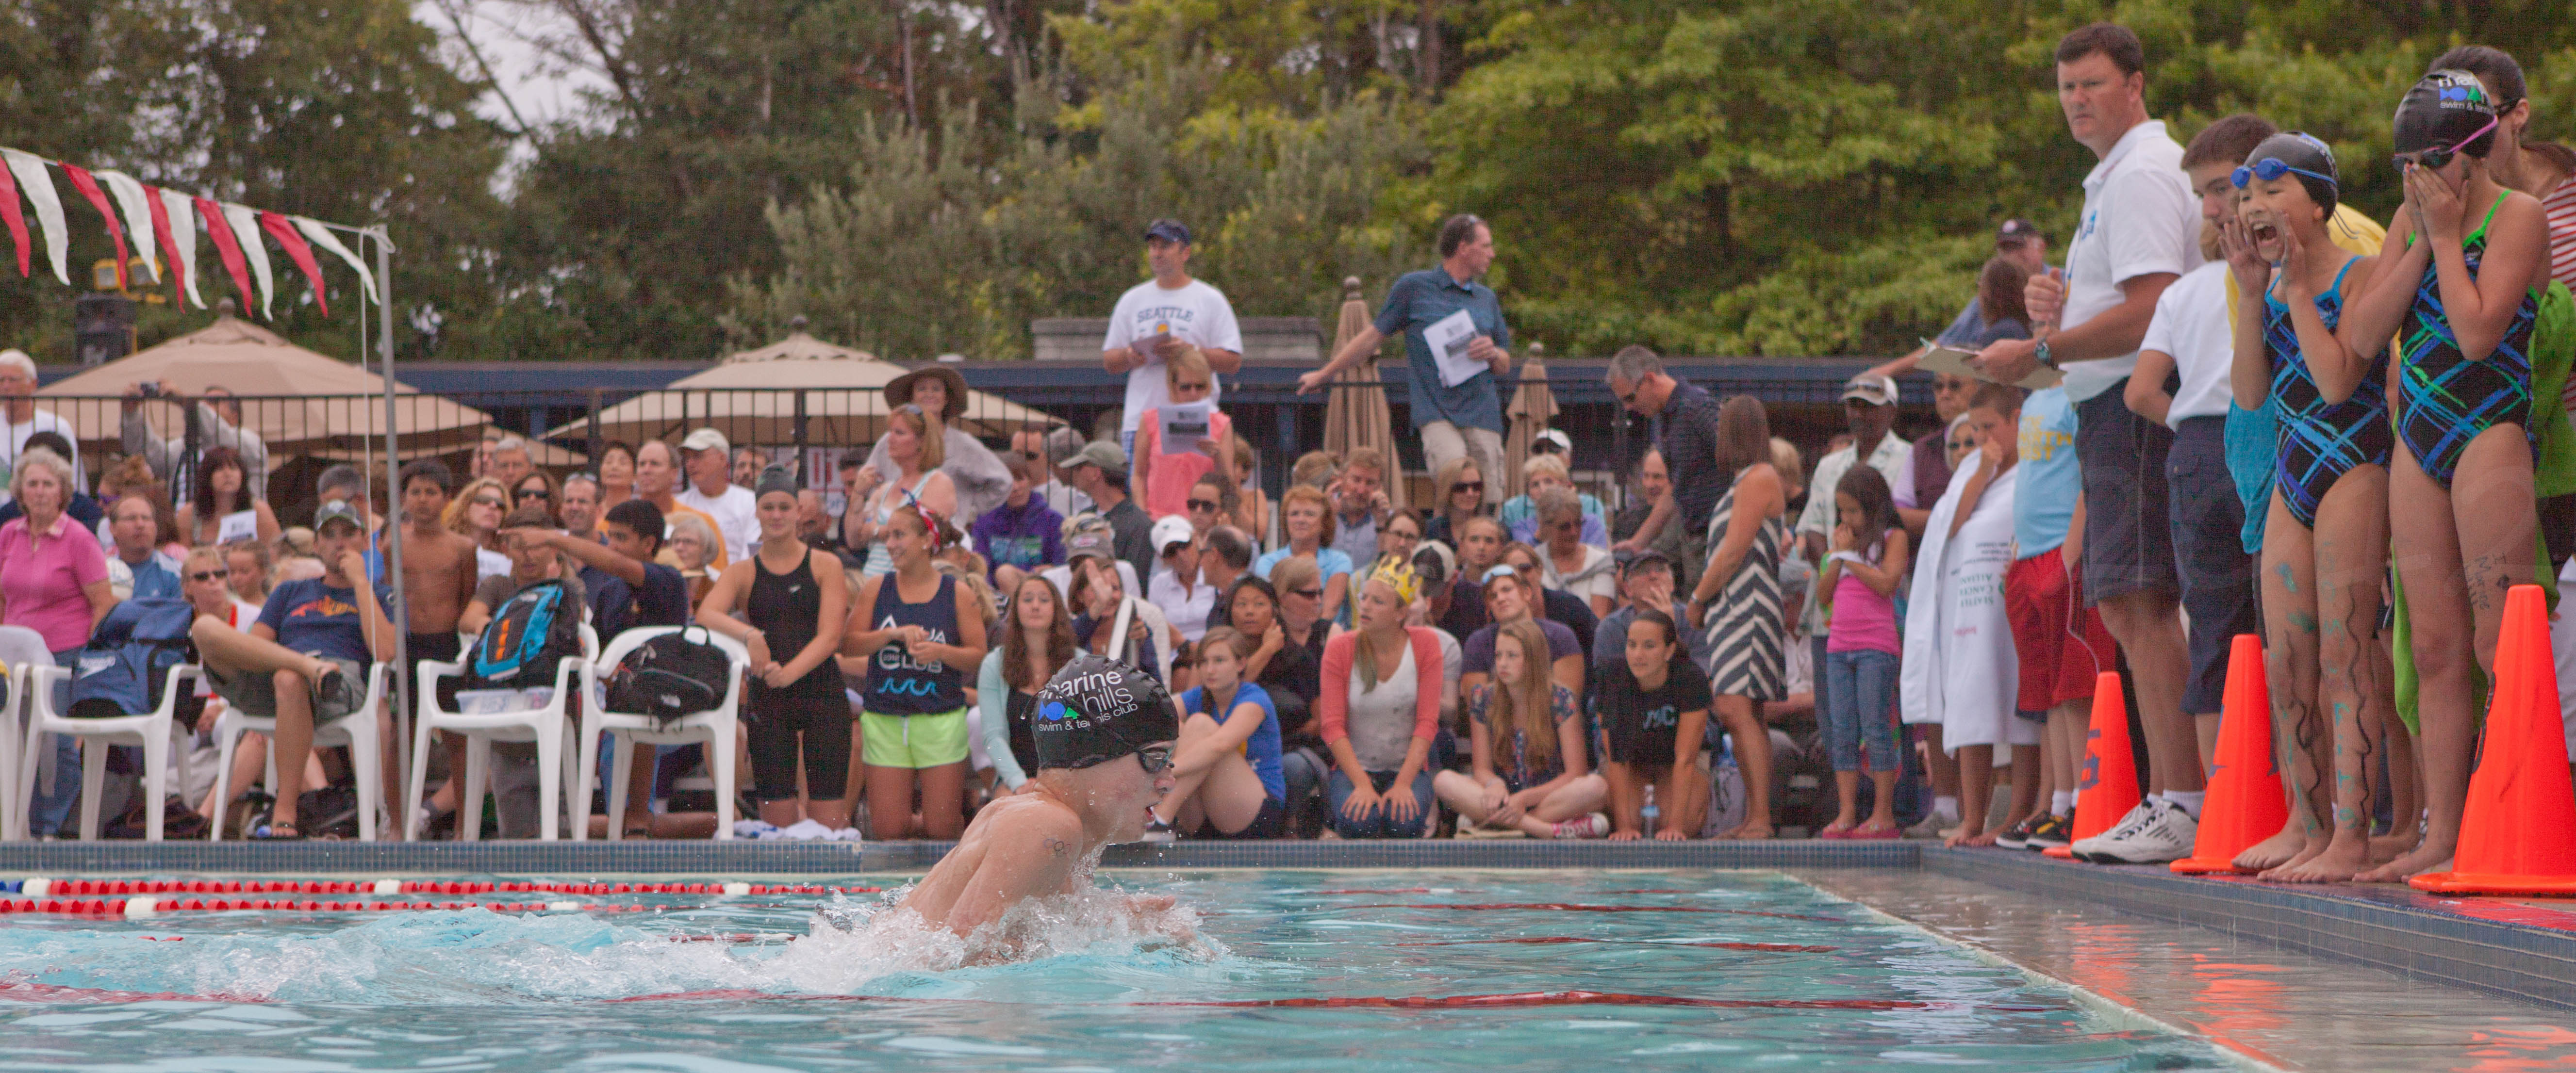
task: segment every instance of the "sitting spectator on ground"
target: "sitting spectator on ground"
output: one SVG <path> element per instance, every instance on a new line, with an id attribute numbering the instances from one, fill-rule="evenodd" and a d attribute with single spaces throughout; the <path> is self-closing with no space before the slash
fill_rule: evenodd
<path id="1" fill-rule="evenodd" d="M 1054 584 L 1060 595 L 1069 594 L 1073 582 L 1072 550 L 1078 540 L 1087 535 L 1096 535 L 1098 539 L 1096 546 L 1103 555 L 1114 555 L 1115 532 L 1109 523 L 1098 514 L 1085 514 L 1069 519 L 1063 526 L 1063 544 L 1066 561 L 1058 565 L 1046 567 L 1038 573 Z M 1113 565 L 1126 592 L 1139 593 L 1146 591 L 1143 575 L 1139 575 L 1131 564 L 1120 558 L 1113 558 Z"/>
<path id="2" fill-rule="evenodd" d="M 1407 610 L 1418 596 L 1418 580 L 1408 565 L 1390 564 L 1377 570 L 1363 586 L 1357 628 L 1335 636 L 1326 644 L 1317 703 L 1324 737 L 1335 764 L 1328 787 L 1332 827 L 1342 838 L 1420 838 L 1429 833 L 1434 797 L 1428 757 L 1438 731 L 1443 659 L 1433 630 L 1405 625 Z"/>
<path id="3" fill-rule="evenodd" d="M 1266 538 L 1273 524 L 1273 507 L 1270 497 L 1258 482 L 1259 456 L 1239 432 L 1232 438 L 1233 466 L 1231 473 L 1234 491 L 1229 508 L 1232 525 L 1258 542 Z"/>
<path id="4" fill-rule="evenodd" d="M 1217 604 L 1222 605 L 1225 595 L 1240 578 L 1249 574 L 1253 559 L 1252 543 L 1243 532 L 1230 526 L 1220 525 L 1201 534 L 1198 564 L 1200 579 L 1219 594 Z M 1222 623 L 1225 617 L 1217 607 L 1211 607 L 1211 621 Z"/>
<path id="5" fill-rule="evenodd" d="M 1644 611 L 1630 622 L 1623 661 L 1603 676 L 1596 710 L 1608 746 L 1605 770 L 1613 806 L 1613 840 L 1653 839 L 1680 840 L 1699 837 L 1710 797 L 1700 752 L 1712 704 L 1708 677 L 1680 650 L 1676 623 L 1659 611 Z M 1650 832 L 1642 827 L 1642 807 L 1651 791 L 1663 820 Z M 1757 726 L 1751 734 L 1768 734 Z"/>
<path id="6" fill-rule="evenodd" d="M 29 627 L 41 635 L 60 666 L 70 668 L 96 625 L 116 604 L 103 551 L 91 531 L 75 525 L 63 510 L 73 487 L 70 465 L 54 452 L 37 446 L 18 454 L 10 479 L 11 500 L 25 513 L 0 525 L 0 624 Z M 78 793 L 80 783 L 69 775 L 81 767 L 77 739 L 55 734 L 53 744 L 57 775 L 51 795 L 35 787 L 28 820 L 33 837 L 47 837 L 61 828 Z M 0 362 L 0 378 L 13 368 Z"/>
<path id="7" fill-rule="evenodd" d="M 220 447 L 232 450 L 251 474 L 249 486 L 251 499 L 265 500 L 269 456 L 262 436 L 244 425 L 242 405 L 228 388 L 209 384 L 195 402 L 199 451 Z M 120 435 L 126 455 L 145 459 L 154 480 L 195 486 L 193 477 L 182 478 L 180 462 L 188 457 L 189 446 L 185 434 L 166 438 L 156 435 L 140 404 L 147 397 L 144 384 L 128 384 L 120 405 Z M 151 385 L 154 396 L 184 405 L 188 403 L 164 380 Z"/>
<path id="8" fill-rule="evenodd" d="M 1371 561 L 1392 557 L 1400 561 L 1411 561 L 1423 540 L 1423 524 L 1418 513 L 1407 508 L 1393 511 L 1387 515 L 1379 530 L 1376 550 Z"/>
<path id="9" fill-rule="evenodd" d="M 1314 563 L 1322 579 L 1320 614 L 1329 621 L 1343 621 L 1342 611 L 1348 596 L 1356 563 L 1333 545 L 1334 525 L 1329 500 L 1324 492 L 1302 486 L 1290 488 L 1280 502 L 1287 544 L 1256 559 L 1253 573 L 1275 582 L 1274 572 L 1281 563 L 1294 560 Z"/>
<path id="10" fill-rule="evenodd" d="M 1514 567 L 1536 595 L 1532 603 L 1533 612 L 1537 617 L 1562 624 L 1572 632 L 1585 659 L 1590 659 L 1589 643 L 1598 626 L 1598 617 L 1587 600 L 1565 591 L 1548 587 L 1544 584 L 1540 553 L 1529 545 L 1510 543 L 1504 545 L 1500 563 Z"/>
<path id="11" fill-rule="evenodd" d="M 1071 590 L 1066 597 L 1078 646 L 1090 652 L 1129 663 L 1168 684 L 1180 641 L 1158 607 L 1129 593 L 1121 582 L 1101 533 L 1085 533 L 1071 542 Z M 1123 632 L 1114 627 L 1121 620 L 1130 624 Z"/>
<path id="12" fill-rule="evenodd" d="M 1620 570 L 1621 606 L 1602 618 L 1596 630 L 1588 661 L 1595 675 L 1610 671 L 1625 658 L 1625 640 L 1629 624 L 1643 611 L 1651 610 L 1677 617 L 1684 606 L 1677 598 L 1677 581 L 1672 564 L 1651 548 L 1627 560 Z M 1695 664 L 1707 667 L 1711 654 L 1704 631 L 1686 630 L 1683 640 L 1686 653 Z"/>
<path id="13" fill-rule="evenodd" d="M 316 725 L 350 715 L 365 699 L 368 666 L 393 659 L 395 628 L 383 611 L 388 594 L 365 582 L 364 523 L 357 510 L 343 499 L 325 500 L 315 515 L 315 544 L 326 569 L 322 578 L 289 582 L 272 593 L 255 625 L 246 635 L 223 618 L 199 617 L 190 632 L 215 691 L 242 713 L 276 718 L 274 806 L 269 823 L 251 833 L 257 839 L 301 839 L 296 812 Z"/>
<path id="14" fill-rule="evenodd" d="M 1197 650 L 1197 685 L 1176 698 L 1185 717 L 1172 761 L 1175 785 L 1153 809 L 1145 831 L 1146 841 L 1170 841 L 1177 830 L 1202 839 L 1241 840 L 1278 838 L 1283 833 L 1287 798 L 1282 768 L 1280 722 L 1272 700 L 1259 684 L 1243 680 L 1244 660 L 1255 648 L 1251 639 L 1227 626 L 1210 629 Z"/>
<path id="15" fill-rule="evenodd" d="M 1278 613 L 1287 643 L 1304 647 L 1320 666 L 1324 646 L 1331 634 L 1331 625 L 1321 614 L 1323 588 L 1319 571 L 1308 560 L 1290 560 L 1280 564 L 1269 580 L 1278 601 Z"/>
<path id="16" fill-rule="evenodd" d="M 1575 492 L 1564 454 L 1552 453 L 1534 453 L 1523 468 L 1528 492 L 1504 502 L 1496 515 L 1513 540 L 1523 543 L 1537 543 L 1539 520 L 1535 498 L 1552 487 Z M 1606 512 L 1598 499 L 1584 492 L 1578 499 L 1583 515 L 1580 542 L 1607 550 L 1609 544 Z"/>
<path id="17" fill-rule="evenodd" d="M 1301 455 L 1293 465 L 1290 486 L 1307 486 L 1322 491 L 1330 489 L 1337 480 L 1342 463 L 1338 455 L 1330 451 L 1316 450 Z"/>
<path id="18" fill-rule="evenodd" d="M 760 530 L 754 498 L 749 488 L 735 485 L 731 479 L 731 447 L 725 436 L 716 429 L 703 427 L 690 432 L 678 448 L 682 477 L 674 499 L 712 519 L 723 545 L 723 557 L 727 565 L 748 555 L 751 545 L 758 541 Z"/>
<path id="19" fill-rule="evenodd" d="M 1013 588 L 999 644 L 991 646 L 979 670 L 977 696 L 986 751 L 996 777 L 995 797 L 1023 791 L 1037 769 L 1034 732 L 1037 691 L 1077 654 L 1071 620 L 1060 592 L 1042 578 L 1028 574 Z"/>
<path id="20" fill-rule="evenodd" d="M 1134 431 L 1134 453 L 1128 493 L 1151 518 L 1186 515 L 1189 490 L 1203 474 L 1231 472 L 1231 459 L 1226 454 L 1233 439 L 1231 419 L 1213 405 L 1211 392 L 1214 380 L 1205 358 L 1192 347 L 1166 362 L 1168 399 L 1146 409 Z M 1173 436 L 1185 432 L 1192 437 L 1185 442 Z M 1166 421 L 1166 415 L 1180 415 Z"/>
<path id="21" fill-rule="evenodd" d="M 1187 519 L 1195 532 L 1202 534 L 1227 523 L 1234 515 L 1233 509 L 1239 496 L 1227 479 L 1214 472 L 1201 476 L 1191 487 L 1184 503 Z"/>
<path id="22" fill-rule="evenodd" d="M 1009 465 L 1014 480 L 1005 502 L 975 519 L 970 535 L 975 548 L 985 556 L 992 570 L 989 579 L 1003 592 L 1016 592 L 1020 578 L 1064 561 L 1062 534 L 1064 519 L 1036 493 L 1046 476 L 1046 462 L 1014 454 Z"/>
<path id="23" fill-rule="evenodd" d="M 1441 800 L 1468 822 L 1492 829 L 1516 829 L 1534 838 L 1592 838 L 1608 834 L 1607 820 L 1597 813 L 1607 798 L 1608 783 L 1587 764 L 1587 736 L 1574 693 L 1554 683 L 1545 669 L 1547 641 L 1535 622 L 1521 621 L 1500 629 L 1495 643 L 1492 679 L 1468 694 L 1467 709 L 1471 732 L 1470 772 L 1440 771 L 1433 786 Z"/>
<path id="24" fill-rule="evenodd" d="M 1483 599 L 1482 582 L 1498 562 L 1509 537 L 1499 521 L 1489 516 L 1470 518 L 1464 528 L 1460 544 L 1455 550 L 1457 565 L 1449 607 L 1434 623 L 1454 636 L 1468 637 L 1492 621 Z"/>
<path id="25" fill-rule="evenodd" d="M 1203 581 L 1200 568 L 1202 556 L 1196 537 L 1187 522 L 1176 516 L 1165 517 L 1155 525 L 1153 538 L 1164 569 L 1157 571 L 1148 585 L 1148 597 L 1186 642 L 1196 644 L 1207 630 L 1218 590 Z"/>
<path id="26" fill-rule="evenodd" d="M 1356 565 L 1374 564 L 1379 552 L 1377 533 L 1393 508 L 1384 488 L 1387 468 L 1383 456 L 1373 448 L 1361 447 L 1350 451 L 1331 487 L 1327 491 L 1334 517 L 1332 546 L 1346 555 Z"/>
<path id="27" fill-rule="evenodd" d="M 1516 622 L 1534 621 L 1548 645 L 1547 665 L 1553 681 L 1582 699 L 1586 677 L 1585 660 L 1581 645 L 1569 625 L 1537 618 L 1533 613 L 1535 588 L 1528 574 L 1508 564 L 1499 564 L 1487 573 L 1482 589 L 1484 603 L 1493 623 L 1474 632 L 1464 643 L 1462 671 L 1459 688 L 1467 696 L 1491 680 L 1496 639 L 1502 629 Z"/>
<path id="28" fill-rule="evenodd" d="M 1562 591 L 1584 600 L 1596 617 L 1610 613 L 1616 592 L 1615 563 L 1603 546 L 1583 543 L 1580 538 L 1584 521 L 1580 501 L 1573 492 L 1552 487 L 1536 496 L 1542 584 L 1548 589 Z"/>

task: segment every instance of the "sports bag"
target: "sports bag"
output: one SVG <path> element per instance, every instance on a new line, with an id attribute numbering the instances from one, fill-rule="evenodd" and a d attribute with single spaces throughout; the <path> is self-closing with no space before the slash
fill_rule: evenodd
<path id="1" fill-rule="evenodd" d="M 523 587 L 498 608 L 468 653 L 468 677 L 476 687 L 523 689 L 552 684 L 561 660 L 580 656 L 580 606 L 560 580 L 544 580 Z"/>
<path id="2" fill-rule="evenodd" d="M 103 618 L 76 657 L 66 716 L 73 718 L 114 718 L 147 713 L 157 709 L 171 667 L 186 662 L 191 648 L 190 630 L 196 614 L 184 599 L 145 598 L 122 601 Z"/>
<path id="3" fill-rule="evenodd" d="M 604 690 L 607 711 L 648 715 L 663 724 L 716 708 L 723 699 L 733 663 L 725 651 L 712 644 L 707 629 L 695 626 L 650 638 L 631 651 L 611 673 Z"/>

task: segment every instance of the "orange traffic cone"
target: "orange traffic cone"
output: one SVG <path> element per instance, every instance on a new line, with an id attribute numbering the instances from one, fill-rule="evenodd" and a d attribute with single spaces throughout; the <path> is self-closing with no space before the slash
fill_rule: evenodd
<path id="1" fill-rule="evenodd" d="M 2098 674 L 2072 832 L 2074 841 L 2104 833 L 2138 804 L 2142 798 L 2137 782 L 2121 679 L 2116 671 Z M 2069 846 L 2047 848 L 2046 855 L 2062 858 L 2072 858 Z"/>
<path id="2" fill-rule="evenodd" d="M 2576 894 L 2576 787 L 2572 789 L 2544 595 L 2537 585 L 2517 585 L 2510 591 L 2497 646 L 2494 682 L 2479 765 L 2471 781 L 2452 872 L 2419 874 L 2409 881 L 2416 889 L 2445 894 Z"/>
<path id="3" fill-rule="evenodd" d="M 2258 636 L 2244 633 L 2233 638 L 2223 703 L 2221 733 L 2192 855 L 2169 865 L 2173 872 L 2194 875 L 2235 871 L 2233 857 L 2281 829 L 2288 819 L 2285 792 L 2272 750 L 2272 734 L 2262 647 Z"/>

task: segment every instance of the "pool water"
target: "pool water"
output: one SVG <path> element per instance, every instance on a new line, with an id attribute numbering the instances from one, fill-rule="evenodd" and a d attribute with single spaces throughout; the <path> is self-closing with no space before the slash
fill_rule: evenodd
<path id="1" fill-rule="evenodd" d="M 2234 1068 L 2214 1047 L 2098 1012 L 2074 994 L 1778 874 L 1755 872 L 1115 872 L 1125 889 L 1174 895 L 1181 906 L 1142 934 L 1104 920 L 1098 898 L 1050 908 L 1022 929 L 1043 956 L 1013 963 L 960 968 L 957 943 L 877 918 L 878 896 L 594 896 L 585 903 L 655 906 L 660 912 L 187 913 L 125 923 L 18 914 L 0 932 L 0 1068 L 200 1070 L 672 1070 L 734 1073 L 778 1069 L 1562 1069 L 1586 1062 L 1637 1068 L 1883 1069 L 1910 1065 L 2044 1071 Z"/>

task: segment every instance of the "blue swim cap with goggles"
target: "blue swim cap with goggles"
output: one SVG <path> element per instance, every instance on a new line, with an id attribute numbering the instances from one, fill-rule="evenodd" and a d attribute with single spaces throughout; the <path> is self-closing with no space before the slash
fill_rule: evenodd
<path id="1" fill-rule="evenodd" d="M 2339 195 L 2339 172 L 2332 150 L 2320 140 L 2301 132 L 2283 132 L 2265 139 L 2248 156 L 2245 164 L 2234 169 L 2230 176 L 2233 187 L 2243 189 L 2256 181 L 2272 182 L 2287 176 L 2295 176 L 2313 201 L 2330 213 L 2336 205 Z"/>

